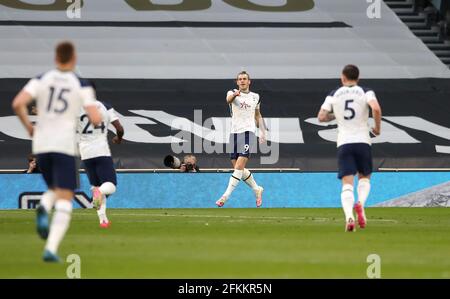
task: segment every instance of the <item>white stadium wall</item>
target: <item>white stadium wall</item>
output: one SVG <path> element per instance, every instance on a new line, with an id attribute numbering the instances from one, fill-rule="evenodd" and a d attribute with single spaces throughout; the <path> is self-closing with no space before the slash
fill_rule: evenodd
<path id="1" fill-rule="evenodd" d="M 254 78 L 279 79 L 283 78 L 300 79 L 314 79 L 337 78 L 344 64 L 353 63 L 361 67 L 363 78 L 412 78 L 427 77 L 450 78 L 450 70 L 417 38 L 381 0 L 380 18 L 369 18 L 370 3 L 359 0 L 301 0 L 256 0 L 246 1 L 206 0 L 194 2 L 207 5 L 205 9 L 182 11 L 166 10 L 137 10 L 127 3 L 147 9 L 144 4 L 150 1 L 101 0 L 85 1 L 79 17 L 69 18 L 66 10 L 46 11 L 42 1 L 25 1 L 42 5 L 25 5 L 23 1 L 1 0 L 0 5 L 0 78 L 29 78 L 52 66 L 54 45 L 61 39 L 69 39 L 74 41 L 79 51 L 79 64 L 78 71 L 82 76 L 91 78 L 192 79 L 220 79 L 233 77 L 238 70 L 247 69 Z M 255 10 L 279 10 L 287 3 L 299 11 L 259 11 Z M 152 3 L 181 4 L 192 1 L 167 1 L 153 0 Z M 246 9 L 229 4 L 238 3 L 250 3 Z"/>

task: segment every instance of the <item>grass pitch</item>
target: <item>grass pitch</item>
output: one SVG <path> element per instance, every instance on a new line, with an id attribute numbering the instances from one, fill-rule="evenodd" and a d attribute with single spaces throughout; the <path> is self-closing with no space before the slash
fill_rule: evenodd
<path id="1" fill-rule="evenodd" d="M 381 278 L 450 278 L 450 208 L 367 208 L 368 226 L 363 230 L 357 229 L 356 233 L 345 233 L 342 209 L 217 209 L 170 209 L 108 210 L 112 228 L 105 230 L 98 228 L 97 216 L 94 210 L 75 210 L 70 228 L 60 248 L 59 254 L 64 261 L 69 254 L 78 254 L 81 259 L 81 278 L 367 278 L 366 273 L 368 266 L 367 257 L 371 254 L 378 254 L 381 259 Z M 0 278 L 65 278 L 69 263 L 47 264 L 41 261 L 44 243 L 35 232 L 34 211 L 0 211 Z"/>

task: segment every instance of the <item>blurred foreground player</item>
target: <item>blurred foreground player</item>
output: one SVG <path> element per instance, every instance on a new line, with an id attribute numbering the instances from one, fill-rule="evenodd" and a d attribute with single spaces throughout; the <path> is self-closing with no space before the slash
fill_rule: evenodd
<path id="1" fill-rule="evenodd" d="M 260 98 L 258 94 L 254 93 L 249 90 L 251 82 L 249 74 L 244 71 L 238 74 L 236 81 L 238 89 L 228 91 L 226 99 L 228 105 L 229 105 L 232 118 L 231 123 L 230 145 L 232 146 L 230 157 L 234 170 L 229 181 L 228 187 L 220 199 L 215 202 L 217 206 L 222 207 L 238 184 L 242 180 L 254 191 L 256 198 L 256 207 L 262 206 L 262 194 L 264 189 L 256 183 L 251 172 L 245 167 L 250 155 L 251 148 L 256 146 L 256 139 L 255 132 L 257 126 L 260 130 L 260 143 L 265 142 L 265 132 L 266 130 L 262 116 L 260 112 Z"/>
<path id="2" fill-rule="evenodd" d="M 62 42 L 56 46 L 56 68 L 30 80 L 15 98 L 12 105 L 15 112 L 32 138 L 32 152 L 37 156 L 37 160 L 48 188 L 42 197 L 37 212 L 37 231 L 42 238 L 47 240 L 43 256 L 44 261 L 51 262 L 58 262 L 57 250 L 70 224 L 72 209 L 72 200 L 78 184 L 78 175 L 75 157 L 77 152 L 76 137 L 76 129 L 79 112 L 84 107 L 91 122 L 97 125 L 101 123 L 101 116 L 95 105 L 95 93 L 89 82 L 78 77 L 73 71 L 76 64 L 76 57 L 74 45 L 69 42 Z M 37 121 L 35 129 L 28 118 L 27 106 L 32 100 L 36 99 L 37 111 Z M 50 227 L 48 216 L 54 206 L 55 210 Z"/>
<path id="3" fill-rule="evenodd" d="M 359 76 L 359 69 L 353 65 L 346 65 L 343 70 L 341 76 L 342 87 L 331 92 L 326 98 L 318 114 L 318 118 L 320 122 L 326 122 L 336 119 L 338 127 L 337 148 L 338 146 L 338 167 L 339 169 L 338 178 L 342 180 L 342 184 L 341 201 L 345 215 L 346 225 L 346 231 L 355 231 L 355 222 L 353 212 L 353 207 L 358 217 L 358 223 L 361 229 L 366 226 L 366 218 L 364 210 L 364 206 L 370 191 L 370 178 L 373 166 L 372 159 L 370 130 L 368 122 L 369 114 L 371 108 L 376 127 L 372 128 L 373 135 L 379 135 L 381 128 L 381 109 L 376 97 L 374 91 L 358 86 Z M 358 197 L 358 201 L 354 206 L 354 175 L 358 174 L 358 185 L 357 189 Z"/>
<path id="4" fill-rule="evenodd" d="M 82 108 L 77 131 L 79 135 L 79 148 L 81 157 L 92 188 L 93 196 L 93 204 L 97 211 L 101 228 L 108 228 L 111 223 L 108 219 L 106 213 L 106 199 L 116 191 L 117 182 L 116 173 L 107 139 L 108 133 L 108 127 L 110 123 L 116 128 L 116 136 L 111 140 L 116 144 L 121 144 L 124 131 L 117 115 L 112 107 L 104 103 L 97 101 L 96 105 L 102 116 L 102 122 L 97 126 L 93 126 L 89 120 L 85 110 Z M 95 85 L 92 84 L 95 90 Z"/>

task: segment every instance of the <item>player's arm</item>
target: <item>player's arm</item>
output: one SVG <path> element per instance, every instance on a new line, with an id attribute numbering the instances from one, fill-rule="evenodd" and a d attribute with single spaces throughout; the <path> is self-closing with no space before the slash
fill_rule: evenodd
<path id="1" fill-rule="evenodd" d="M 119 120 L 117 119 L 110 123 L 115 127 L 116 131 L 116 135 L 112 140 L 112 142 L 116 144 L 120 144 L 122 142 L 122 138 L 124 134 L 124 129 Z"/>
<path id="2" fill-rule="evenodd" d="M 228 92 L 226 99 L 227 103 L 229 104 L 233 102 L 236 97 L 240 95 L 240 91 L 235 89 L 232 91 Z"/>
<path id="3" fill-rule="evenodd" d="M 118 115 L 115 112 L 114 108 L 113 108 L 109 106 L 104 106 L 107 107 L 107 112 L 109 116 L 109 120 L 110 122 L 114 127 L 116 131 L 116 135 L 117 136 L 113 137 L 112 142 L 116 144 L 120 144 L 122 141 L 122 140 L 124 133 L 124 129 L 121 123 L 120 122 Z"/>
<path id="4" fill-rule="evenodd" d="M 368 105 L 369 105 L 372 111 L 372 115 L 375 122 L 375 127 L 373 128 L 372 129 L 373 134 L 377 136 L 380 135 L 381 131 L 381 123 L 382 113 L 381 108 L 376 98 L 375 98 L 368 101 Z"/>
<path id="5" fill-rule="evenodd" d="M 80 94 L 82 101 L 83 107 L 88 117 L 91 124 L 95 127 L 101 124 L 102 120 L 102 116 L 99 109 L 98 108 L 96 102 L 96 97 L 95 92 L 93 88 L 90 84 L 86 84 L 80 88 Z"/>
<path id="6" fill-rule="evenodd" d="M 96 105 L 85 105 L 84 108 L 88 116 L 89 120 L 93 125 L 94 127 L 100 125 L 102 121 L 102 117 L 101 114 Z"/>
<path id="7" fill-rule="evenodd" d="M 322 105 L 320 109 L 317 117 L 319 122 L 327 122 L 331 121 L 335 119 L 335 116 L 333 112 L 332 114 L 333 109 L 332 108 L 333 97 L 331 96 L 327 96 L 324 103 Z"/>
<path id="8" fill-rule="evenodd" d="M 15 113 L 19 118 L 21 122 L 31 137 L 33 136 L 33 126 L 29 119 L 27 106 L 31 102 L 33 98 L 31 94 L 25 90 L 21 90 L 14 99 L 12 105 L 12 107 Z"/>
<path id="9" fill-rule="evenodd" d="M 255 118 L 256 126 L 259 130 L 259 133 L 260 143 L 264 143 L 267 139 L 266 138 L 266 133 L 267 129 L 263 118 L 261 114 L 260 109 L 256 109 L 255 112 Z"/>
<path id="10" fill-rule="evenodd" d="M 325 109 L 320 109 L 319 113 L 318 114 L 318 118 L 319 122 L 329 122 L 335 119 L 335 117 L 333 113 Z"/>

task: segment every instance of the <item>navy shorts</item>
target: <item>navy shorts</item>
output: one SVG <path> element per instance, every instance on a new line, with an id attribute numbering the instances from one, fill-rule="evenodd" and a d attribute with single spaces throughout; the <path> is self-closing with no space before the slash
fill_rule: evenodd
<path id="1" fill-rule="evenodd" d="M 78 169 L 75 157 L 68 155 L 60 153 L 44 153 L 40 154 L 37 154 L 37 161 L 42 173 L 42 175 L 49 189 L 58 188 L 65 189 L 73 191 L 78 188 L 79 184 L 79 180 Z"/>
<path id="2" fill-rule="evenodd" d="M 353 143 L 349 144 L 345 144 L 338 147 L 338 166 L 339 170 L 338 177 L 340 179 L 345 176 L 350 175 L 355 175 L 357 172 L 365 176 L 366 176 L 372 173 L 373 164 L 372 160 L 371 145 L 364 143 Z"/>
<path id="3" fill-rule="evenodd" d="M 255 133 L 248 131 L 241 133 L 234 133 L 230 134 L 230 138 L 229 142 L 228 147 L 230 151 L 230 160 L 234 160 L 241 156 L 249 158 L 251 151 L 257 148 L 256 142 L 256 138 Z"/>
<path id="4" fill-rule="evenodd" d="M 99 157 L 83 160 L 84 167 L 86 172 L 89 179 L 90 184 L 97 187 L 106 182 L 110 182 L 117 186 L 116 172 L 114 168 L 113 161 L 110 156 L 103 156 Z"/>

